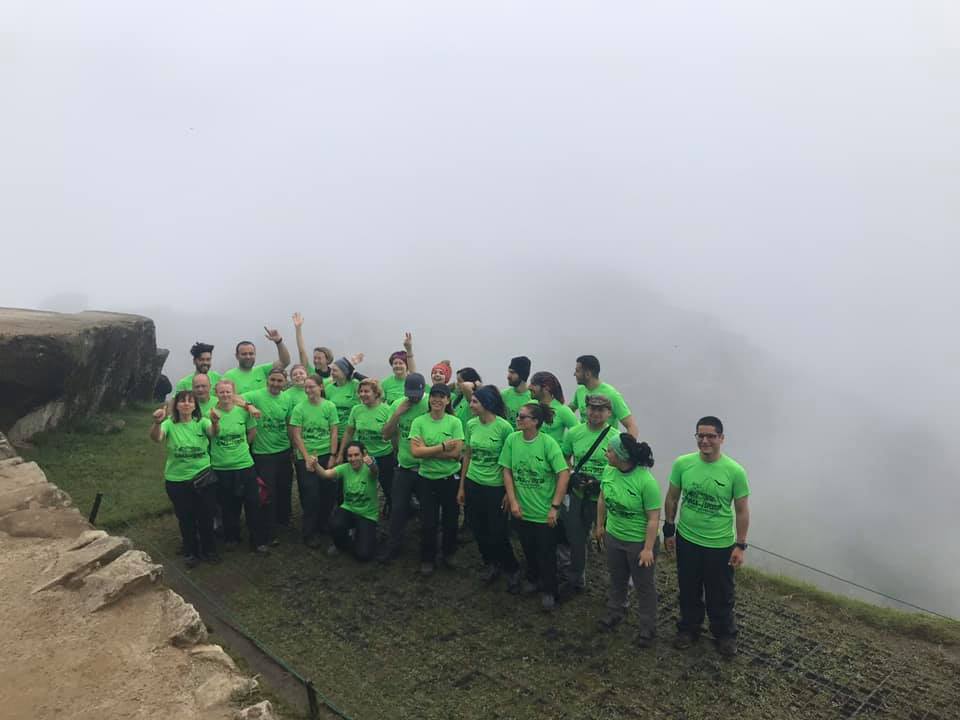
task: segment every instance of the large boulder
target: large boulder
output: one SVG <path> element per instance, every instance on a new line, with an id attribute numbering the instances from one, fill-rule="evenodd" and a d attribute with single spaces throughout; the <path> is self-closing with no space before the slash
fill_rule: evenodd
<path id="1" fill-rule="evenodd" d="M 166 354 L 165 349 L 158 352 L 154 322 L 148 318 L 135 315 L 89 311 L 67 314 L 0 307 L 0 398 L 0 431 L 5 432 L 13 444 L 66 420 L 87 416 L 102 410 L 114 409 L 131 400 L 150 400 Z"/>

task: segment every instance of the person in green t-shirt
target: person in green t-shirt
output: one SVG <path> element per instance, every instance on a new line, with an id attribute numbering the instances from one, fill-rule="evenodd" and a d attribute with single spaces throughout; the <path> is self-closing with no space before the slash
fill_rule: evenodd
<path id="1" fill-rule="evenodd" d="M 527 356 L 519 356 L 511 359 L 508 369 L 507 376 L 508 387 L 501 392 L 507 411 L 507 419 L 515 428 L 519 429 L 517 422 L 517 415 L 520 408 L 531 401 L 532 397 L 527 382 L 530 374 L 531 362 Z"/>
<path id="2" fill-rule="evenodd" d="M 526 561 L 526 581 L 522 589 L 524 593 L 541 592 L 542 609 L 549 612 L 555 608 L 558 590 L 557 573 L 557 522 L 569 479 L 569 470 L 557 441 L 540 431 L 544 423 L 552 420 L 552 410 L 538 403 L 529 403 L 521 408 L 517 415 L 520 430 L 511 434 L 505 442 L 499 461 L 503 469 L 503 478 L 510 511 L 517 521 L 517 528 Z M 519 591 L 519 574 L 508 583 L 508 590 L 515 592 Z"/>
<path id="3" fill-rule="evenodd" d="M 380 384 L 383 392 L 385 404 L 390 405 L 404 396 L 404 382 L 408 374 L 416 371 L 416 364 L 413 351 L 412 334 L 407 331 L 404 338 L 404 350 L 395 351 L 389 357 L 389 364 L 392 370 L 392 374 L 382 379 Z"/>
<path id="4" fill-rule="evenodd" d="M 506 496 L 503 484 L 503 473 L 499 463 L 500 454 L 507 437 L 513 433 L 512 425 L 505 419 L 506 409 L 498 389 L 492 385 L 478 387 L 470 399 L 470 408 L 474 417 L 468 421 L 465 431 L 465 440 L 457 502 L 464 507 L 468 524 L 474 534 L 485 567 L 481 577 L 483 583 L 492 583 L 503 571 L 508 577 L 516 575 L 519 566 L 509 539 L 508 519 L 504 512 Z"/>
<path id="5" fill-rule="evenodd" d="M 332 467 L 339 447 L 339 435 L 337 411 L 333 403 L 324 398 L 324 381 L 317 374 L 307 377 L 304 387 L 307 398 L 292 409 L 289 424 L 290 437 L 296 452 L 296 468 L 298 489 L 302 511 L 302 540 L 308 547 L 317 548 L 322 543 L 317 536 L 328 531 L 330 515 L 338 499 L 337 485 L 322 480 L 318 474 L 319 469 Z"/>
<path id="6" fill-rule="evenodd" d="M 576 359 L 575 374 L 578 385 L 574 398 L 569 405 L 571 409 L 580 413 L 580 422 L 586 422 L 586 396 L 599 394 L 608 397 L 611 401 L 613 411 L 609 421 L 612 427 L 616 427 L 618 421 L 622 424 L 625 430 L 635 437 L 639 434 L 636 422 L 630 409 L 619 392 L 611 385 L 601 382 L 599 378 L 600 368 L 599 360 L 594 355 L 582 355 Z"/>
<path id="7" fill-rule="evenodd" d="M 217 397 L 211 392 L 211 379 L 207 374 L 198 373 L 193 376 L 191 383 L 191 388 L 202 417 L 209 417 L 209 410 L 217 404 Z"/>
<path id="8" fill-rule="evenodd" d="M 362 443 L 367 451 L 375 460 L 378 470 L 378 478 L 385 498 L 384 509 L 385 518 L 390 516 L 392 502 L 392 483 L 396 462 L 392 441 L 383 437 L 383 429 L 392 414 L 389 406 L 382 402 L 383 392 L 378 381 L 372 378 L 366 378 L 359 382 L 358 393 L 361 403 L 353 407 L 348 418 L 345 436 L 337 460 L 341 464 L 345 459 L 345 449 L 354 438 Z"/>
<path id="9" fill-rule="evenodd" d="M 421 575 L 428 576 L 433 574 L 437 555 L 437 529 L 440 524 L 442 535 L 441 555 L 443 564 L 450 569 L 456 569 L 453 556 L 456 551 L 459 508 L 457 501 L 458 481 L 454 474 L 460 469 L 460 459 L 464 436 L 462 423 L 453 415 L 450 406 L 450 388 L 444 382 L 432 385 L 429 396 L 429 413 L 417 417 L 412 423 L 409 436 L 411 454 L 420 461 L 417 492 L 421 505 Z"/>
<path id="10" fill-rule="evenodd" d="M 235 349 L 235 356 L 237 360 L 238 366 L 227 371 L 222 377 L 233 380 L 237 395 L 243 396 L 248 392 L 266 387 L 268 374 L 274 363 L 256 365 L 256 347 L 251 341 L 245 340 L 238 343 Z M 269 329 L 265 327 L 266 338 L 276 344 L 278 355 L 277 366 L 285 369 L 290 363 L 290 356 L 281 336 L 276 329 Z"/>
<path id="11" fill-rule="evenodd" d="M 335 555 L 340 551 L 352 550 L 357 560 L 367 561 L 373 558 L 376 547 L 377 521 L 379 516 L 379 501 L 377 493 L 377 463 L 367 452 L 362 442 L 350 441 L 346 443 L 346 462 L 329 469 L 319 468 L 317 473 L 327 481 L 340 481 L 343 486 L 343 503 L 334 511 L 331 521 L 331 532 L 333 543 L 328 550 L 328 555 Z M 354 530 L 354 538 L 350 537 L 350 530 Z"/>
<path id="12" fill-rule="evenodd" d="M 723 453 L 724 431 L 722 422 L 716 416 L 706 416 L 697 421 L 695 436 L 699 452 L 679 456 L 673 464 L 668 492 L 664 504 L 664 534 L 666 551 L 676 552 L 680 615 L 677 625 L 678 633 L 673 645 L 680 649 L 688 648 L 700 635 L 705 609 L 720 654 L 733 657 L 737 650 L 737 627 L 734 614 L 735 596 L 734 570 L 743 564 L 750 518 L 748 501 L 749 489 L 746 473 L 741 465 Z M 680 508 L 679 520 L 675 525 L 678 503 Z"/>
<path id="13" fill-rule="evenodd" d="M 192 381 L 196 374 L 201 374 L 209 376 L 209 382 L 215 385 L 220 378 L 219 373 L 211 370 L 212 364 L 212 353 L 215 346 L 197 341 L 191 348 L 190 351 L 195 369 L 194 373 L 189 374 L 180 379 L 175 386 L 175 391 L 186 390 L 192 390 Z"/>
<path id="14" fill-rule="evenodd" d="M 608 423 L 612 410 L 610 400 L 601 394 L 587 397 L 587 424 L 579 424 L 567 432 L 561 447 L 564 455 L 568 459 L 572 473 L 569 493 L 562 511 L 567 546 L 561 545 L 558 554 L 560 569 L 564 582 L 561 588 L 561 594 L 582 592 L 586 585 L 586 563 L 587 543 L 595 520 L 600 478 L 607 464 L 605 452 L 608 442 L 617 432 Z M 599 443 L 591 450 L 599 438 Z"/>
<path id="15" fill-rule="evenodd" d="M 353 407 L 360 403 L 358 392 L 360 380 L 364 378 L 355 376 L 355 366 L 361 362 L 364 354 L 358 353 L 349 359 L 342 357 L 334 361 L 330 367 L 330 378 L 325 384 L 325 397 L 333 403 L 337 410 L 338 416 L 338 424 L 340 436 L 344 438 L 350 413 Z"/>
<path id="16" fill-rule="evenodd" d="M 661 502 L 660 488 L 650 470 L 654 463 L 652 451 L 647 443 L 638 441 L 628 433 L 616 433 L 609 442 L 605 453 L 608 464 L 603 472 L 597 510 L 595 536 L 599 546 L 605 546 L 610 583 L 606 615 L 598 621 L 603 630 L 611 630 L 623 620 L 628 606 L 628 585 L 632 577 L 637 607 L 638 632 L 635 642 L 638 647 L 646 648 L 652 645 L 656 629 L 657 595 L 655 584 L 655 556 L 657 551 Z"/>
<path id="17" fill-rule="evenodd" d="M 307 398 L 304 387 L 307 377 L 313 373 L 308 373 L 307 368 L 303 365 L 298 363 L 292 366 L 290 370 L 290 384 L 283 392 L 287 396 L 292 408 Z"/>
<path id="18" fill-rule="evenodd" d="M 277 544 L 276 529 L 279 514 L 288 520 L 292 480 L 291 444 L 288 432 L 288 425 L 292 409 L 291 396 L 285 394 L 286 376 L 282 368 L 272 368 L 269 375 L 267 388 L 249 392 L 245 399 L 259 410 L 260 416 L 257 420 L 257 434 L 251 449 L 256 469 L 266 488 L 267 502 L 261 504 L 267 536 L 272 544 Z M 285 513 L 278 510 L 280 505 L 287 507 Z"/>
<path id="19" fill-rule="evenodd" d="M 319 346 L 313 348 L 311 364 L 311 357 L 307 352 L 302 329 L 304 320 L 301 313 L 297 312 L 292 315 L 296 334 L 296 341 L 300 362 L 306 369 L 308 375 L 318 375 L 325 380 L 330 377 L 330 366 L 334 360 L 334 353 L 329 347 Z"/>
<path id="20" fill-rule="evenodd" d="M 391 414 L 384 426 L 382 436 L 392 442 L 396 450 L 397 465 L 393 480 L 389 536 L 385 547 L 377 557 L 378 562 L 389 563 L 398 556 L 402 545 L 408 517 L 417 511 L 413 499 L 418 479 L 419 459 L 414 457 L 410 448 L 410 432 L 413 422 L 419 417 L 429 412 L 429 403 L 424 394 L 425 381 L 421 373 L 409 373 L 404 382 L 404 397 L 396 401 L 390 406 Z"/>
<path id="21" fill-rule="evenodd" d="M 549 424 L 545 424 L 541 430 L 553 438 L 562 447 L 564 436 L 568 430 L 577 426 L 579 422 L 571 409 L 565 405 L 563 391 L 559 381 L 554 374 L 546 371 L 541 371 L 534 374 L 529 381 L 529 387 L 532 398 L 538 402 L 551 408 L 554 413 L 553 419 Z"/>
<path id="22" fill-rule="evenodd" d="M 250 447 L 254 442 L 257 432 L 256 420 L 260 417 L 259 409 L 238 397 L 232 380 L 223 377 L 216 385 L 217 405 L 209 411 L 210 418 L 219 417 L 220 431 L 211 443 L 211 465 L 217 477 L 219 506 L 221 510 L 225 543 L 241 542 L 241 514 L 245 517 L 250 547 L 255 553 L 263 555 L 269 554 L 265 518 L 261 508 L 259 483 Z"/>
<path id="23" fill-rule="evenodd" d="M 164 470 L 165 488 L 177 518 L 184 550 L 184 560 L 187 567 L 193 568 L 203 559 L 212 562 L 218 561 L 213 528 L 216 500 L 216 489 L 214 485 L 204 483 L 203 477 L 210 472 L 209 442 L 219 433 L 219 418 L 208 419 L 201 416 L 194 394 L 189 390 L 180 390 L 174 396 L 171 414 L 165 405 L 154 412 L 150 435 L 152 441 L 165 443 L 167 457 Z M 199 479 L 197 486 L 193 482 Z"/>
<path id="24" fill-rule="evenodd" d="M 466 432 L 466 424 L 475 417 L 471 407 L 471 401 L 474 391 L 482 385 L 482 379 L 478 372 L 472 367 L 465 367 L 456 372 L 456 381 L 452 395 L 451 404 L 454 415 L 460 419 Z"/>

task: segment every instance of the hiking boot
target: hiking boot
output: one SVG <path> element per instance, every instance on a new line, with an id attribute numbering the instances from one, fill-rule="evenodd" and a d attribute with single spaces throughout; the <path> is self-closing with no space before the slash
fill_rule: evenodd
<path id="1" fill-rule="evenodd" d="M 635 638 L 634 643 L 638 648 L 645 649 L 652 647 L 654 643 L 654 637 L 651 633 L 639 632 Z"/>
<path id="2" fill-rule="evenodd" d="M 191 555 L 186 555 L 184 558 L 184 563 L 187 568 L 191 569 L 196 567 L 200 564 L 200 560 L 198 557 Z"/>
<path id="3" fill-rule="evenodd" d="M 724 636 L 716 639 L 716 647 L 719 654 L 724 657 L 734 657 L 737 653 L 737 640 L 735 636 Z"/>
<path id="4" fill-rule="evenodd" d="M 495 581 L 500 576 L 501 572 L 499 567 L 495 565 L 487 565 L 481 573 L 480 578 L 481 582 L 485 584 L 489 584 Z"/>
<path id="5" fill-rule="evenodd" d="M 428 577 L 432 576 L 435 570 L 434 564 L 429 562 L 422 562 L 419 569 L 420 575 L 424 577 Z"/>
<path id="6" fill-rule="evenodd" d="M 507 591 L 512 594 L 519 595 L 521 591 L 522 575 L 519 569 L 508 576 L 507 585 Z"/>
<path id="7" fill-rule="evenodd" d="M 692 633 L 686 632 L 678 632 L 673 642 L 673 648 L 680 650 L 684 650 L 688 649 L 692 646 L 696 639 Z"/>
<path id="8" fill-rule="evenodd" d="M 541 600 L 541 609 L 545 612 L 553 612 L 556 608 L 556 601 L 555 597 L 553 593 L 543 593 Z"/>
<path id="9" fill-rule="evenodd" d="M 611 631 L 625 619 L 623 613 L 619 613 L 609 610 L 606 614 L 597 621 L 598 625 L 605 631 Z"/>

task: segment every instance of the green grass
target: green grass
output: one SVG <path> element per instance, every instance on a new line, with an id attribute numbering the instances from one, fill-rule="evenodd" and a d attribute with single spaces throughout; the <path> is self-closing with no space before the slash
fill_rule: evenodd
<path id="1" fill-rule="evenodd" d="M 223 564 L 184 571 L 176 553 L 180 538 L 162 486 L 163 450 L 148 440 L 149 408 L 119 413 L 127 427 L 113 436 L 61 431 L 38 438 L 30 455 L 85 511 L 98 489 L 106 493 L 100 524 L 126 535 L 223 607 L 230 619 L 303 676 L 314 680 L 319 691 L 355 718 L 688 718 L 737 717 L 741 718 L 860 717 L 869 713 L 892 718 L 949 717 L 960 688 L 960 667 L 955 649 L 960 643 L 960 624 L 881 608 L 826 593 L 806 584 L 749 570 L 738 573 L 738 614 L 741 625 L 741 654 L 732 662 L 721 661 L 706 638 L 685 654 L 669 646 L 675 612 L 676 580 L 673 562 L 662 557 L 656 574 L 661 597 L 658 630 L 661 640 L 653 651 L 639 651 L 633 646 L 631 621 L 610 635 L 598 632 L 595 621 L 604 611 L 606 572 L 600 557 L 589 557 L 589 591 L 548 617 L 537 611 L 537 601 L 507 595 L 502 587 L 482 588 L 471 568 L 423 579 L 416 574 L 416 525 L 411 526 L 404 558 L 386 568 L 304 549 L 291 531 L 270 558 L 255 558 L 243 551 L 227 552 Z M 475 546 L 468 542 L 459 554 L 467 566 L 479 562 Z"/>

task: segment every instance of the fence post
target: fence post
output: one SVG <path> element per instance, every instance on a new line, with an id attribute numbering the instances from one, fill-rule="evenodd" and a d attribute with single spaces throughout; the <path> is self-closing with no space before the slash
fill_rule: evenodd
<path id="1" fill-rule="evenodd" d="M 101 492 L 97 492 L 88 520 L 91 525 L 95 525 L 96 519 L 100 508 L 103 495 Z"/>
<path id="2" fill-rule="evenodd" d="M 308 699 L 309 709 L 309 717 L 313 720 L 319 719 L 319 706 L 316 691 L 312 680 L 306 680 L 305 685 Z"/>

